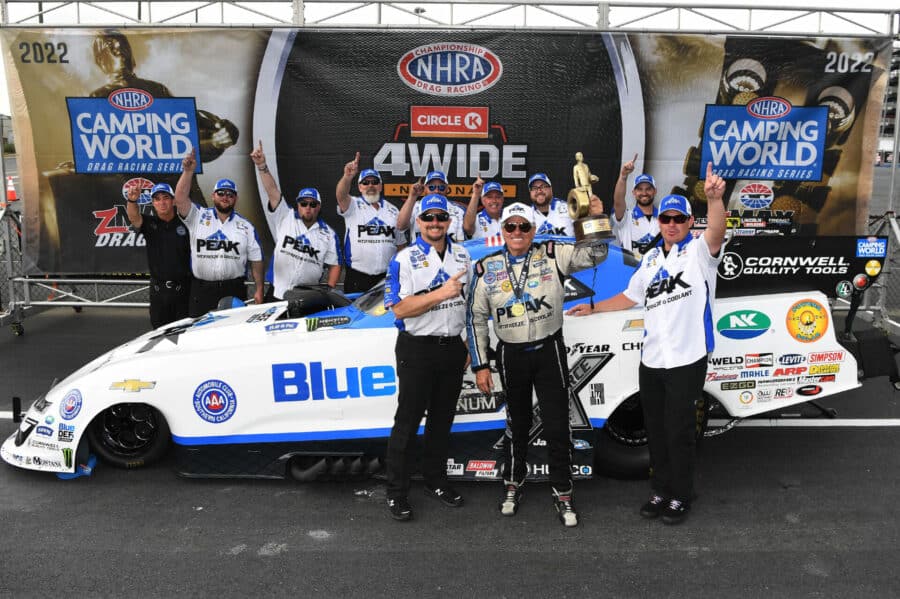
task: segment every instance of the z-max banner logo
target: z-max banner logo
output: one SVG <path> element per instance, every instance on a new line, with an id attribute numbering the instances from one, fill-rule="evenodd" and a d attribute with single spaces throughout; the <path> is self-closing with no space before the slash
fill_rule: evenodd
<path id="1" fill-rule="evenodd" d="M 145 91 L 137 89 L 115 90 L 108 98 L 67 98 L 67 100 L 76 173 L 176 173 L 181 171 L 181 159 L 193 147 L 200 148 L 194 98 L 155 98 Z M 203 171 L 198 159 L 198 173 Z"/>

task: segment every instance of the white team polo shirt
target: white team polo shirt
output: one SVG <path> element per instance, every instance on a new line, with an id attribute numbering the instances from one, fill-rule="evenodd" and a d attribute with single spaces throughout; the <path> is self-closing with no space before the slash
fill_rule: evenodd
<path id="1" fill-rule="evenodd" d="M 336 232 L 327 225 L 321 218 L 308 227 L 292 208 L 284 201 L 280 201 L 272 216 L 275 246 L 273 264 L 273 292 L 275 297 L 283 298 L 286 291 L 297 285 L 313 285 L 319 283 L 326 266 L 339 265 L 339 242 Z"/>
<path id="2" fill-rule="evenodd" d="M 500 221 L 491 218 L 485 209 L 483 209 L 477 213 L 475 223 L 475 228 L 471 237 L 473 239 L 479 239 L 492 237 L 501 233 L 501 225 Z"/>
<path id="3" fill-rule="evenodd" d="M 343 257 L 344 264 L 355 270 L 366 274 L 375 275 L 384 273 L 389 262 L 396 252 L 396 247 L 405 244 L 405 236 L 397 227 L 398 209 L 383 198 L 373 205 L 358 196 L 351 196 L 347 210 L 343 212 L 338 205 L 338 214 L 344 218 L 346 229 L 344 240 Z"/>
<path id="4" fill-rule="evenodd" d="M 254 226 L 234 210 L 224 222 L 220 221 L 215 208 L 201 208 L 192 202 L 187 216 L 182 219 L 189 230 L 191 248 L 191 266 L 194 276 L 199 279 L 209 281 L 222 281 L 246 276 L 247 261 L 261 261 L 263 257 L 258 238 Z"/>
<path id="5" fill-rule="evenodd" d="M 546 216 L 538 209 L 534 206 L 534 218 L 537 235 L 555 235 L 574 236 L 574 226 L 573 221 L 569 215 L 567 203 L 557 198 L 551 198 L 550 205 Z"/>
<path id="6" fill-rule="evenodd" d="M 448 199 L 447 203 L 449 212 L 451 219 L 448 234 L 453 240 L 460 242 L 465 241 L 465 236 L 463 228 L 463 220 L 465 215 L 465 211 L 452 201 Z M 421 211 L 421 198 L 414 203 L 411 215 L 411 239 L 417 238 L 420 233 L 418 227 L 417 219 Z"/>
<path id="7" fill-rule="evenodd" d="M 387 273 L 384 306 L 389 309 L 406 297 L 431 291 L 440 287 L 450 278 L 461 270 L 467 272 L 459 279 L 465 290 L 469 275 L 471 259 L 466 249 L 460 244 L 448 240 L 443 260 L 432 246 L 419 237 L 413 244 L 398 253 L 390 263 Z M 436 305 L 422 315 L 395 320 L 395 325 L 402 331 L 415 335 L 459 336 L 465 326 L 466 314 L 466 299 L 461 295 Z"/>
<path id="8" fill-rule="evenodd" d="M 640 255 L 640 247 L 650 242 L 659 233 L 658 210 L 656 206 L 653 207 L 652 216 L 649 220 L 639 206 L 635 205 L 632 210 L 626 210 L 621 221 L 617 220 L 613 214 L 611 219 L 613 231 L 622 248 L 626 249 Z"/>
<path id="9" fill-rule="evenodd" d="M 632 277 L 624 294 L 629 299 L 644 306 L 644 339 L 642 353 L 642 363 L 651 368 L 672 368 L 692 364 L 714 349 L 712 311 L 715 295 L 717 267 L 723 253 L 719 251 L 719 257 L 712 256 L 703 236 L 695 238 L 689 232 L 684 241 L 672 247 L 667 256 L 662 252 L 662 242 L 645 254 L 639 267 Z"/>

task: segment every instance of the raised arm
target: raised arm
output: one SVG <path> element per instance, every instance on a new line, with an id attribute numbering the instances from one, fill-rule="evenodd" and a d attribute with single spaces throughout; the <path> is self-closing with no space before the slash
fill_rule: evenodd
<path id="1" fill-rule="evenodd" d="M 341 213 L 345 212 L 349 207 L 351 199 L 350 192 L 350 188 L 354 179 L 359 172 L 359 167 L 360 153 L 356 152 L 355 159 L 345 164 L 343 174 L 336 187 L 336 197 Z"/>
<path id="2" fill-rule="evenodd" d="M 425 186 L 421 178 L 411 186 L 406 200 L 399 209 L 398 216 L 398 230 L 405 231 L 412 227 L 412 210 L 418 198 L 424 194 Z"/>
<path id="3" fill-rule="evenodd" d="M 723 199 L 725 187 L 725 180 L 712 172 L 712 162 L 708 162 L 704 190 L 707 200 L 707 227 L 704 236 L 711 255 L 717 255 L 723 243 L 726 229 L 725 208 Z"/>
<path id="4" fill-rule="evenodd" d="M 626 208 L 625 193 L 628 178 L 635 168 L 635 162 L 638 156 L 637 152 L 631 161 L 627 162 L 622 166 L 619 178 L 617 180 L 614 190 L 613 198 L 614 204 L 614 216 L 617 221 L 621 221 L 624 216 Z"/>
<path id="5" fill-rule="evenodd" d="M 250 155 L 251 159 L 255 165 L 268 198 L 268 204 L 271 211 L 275 210 L 281 201 L 281 194 L 276 182 L 267 165 L 266 157 L 263 151 L 262 141 L 259 139 L 259 144 Z"/>
<path id="6" fill-rule="evenodd" d="M 138 199 L 140 196 L 141 190 L 139 186 L 135 185 L 128 189 L 128 195 L 126 201 L 126 213 L 130 223 L 136 229 L 140 229 L 143 219 L 138 203 Z"/>
<path id="7" fill-rule="evenodd" d="M 484 182 L 480 175 L 473 184 L 471 196 L 464 216 L 463 227 L 465 233 L 469 238 L 473 235 L 475 228 L 476 218 L 483 188 Z"/>
<path id="8" fill-rule="evenodd" d="M 176 185 L 174 202 L 178 214 L 183 218 L 187 217 L 191 207 L 190 194 L 191 184 L 196 168 L 196 149 L 192 147 L 191 151 L 182 159 L 182 172 Z"/>

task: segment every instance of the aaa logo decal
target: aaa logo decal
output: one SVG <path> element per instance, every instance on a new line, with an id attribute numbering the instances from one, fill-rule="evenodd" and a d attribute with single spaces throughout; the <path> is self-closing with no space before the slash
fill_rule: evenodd
<path id="1" fill-rule="evenodd" d="M 766 332 L 771 327 L 771 320 L 766 314 L 752 310 L 741 310 L 726 314 L 717 321 L 716 328 L 720 335 L 727 338 L 739 340 L 749 339 L 757 337 Z"/>
<path id="2" fill-rule="evenodd" d="M 193 395 L 193 403 L 195 411 L 203 420 L 215 424 L 225 422 L 233 416 L 236 410 L 237 402 L 235 393 L 229 385 L 219 380 L 208 380 L 198 386 Z"/>
<path id="3" fill-rule="evenodd" d="M 786 318 L 786 324 L 788 332 L 792 337 L 801 342 L 808 343 L 816 341 L 822 337 L 828 329 L 828 315 L 826 309 L 819 303 L 810 299 L 795 302 L 789 309 Z"/>

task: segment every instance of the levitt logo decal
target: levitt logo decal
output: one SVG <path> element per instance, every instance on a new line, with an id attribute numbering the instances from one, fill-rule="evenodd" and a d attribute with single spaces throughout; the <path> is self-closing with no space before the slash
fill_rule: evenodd
<path id="1" fill-rule="evenodd" d="M 410 87 L 423 93 L 438 96 L 462 96 L 476 94 L 489 88 L 498 82 L 502 74 L 502 64 L 498 56 L 488 49 L 476 45 L 460 42 L 444 42 L 417 47 L 403 55 L 398 62 L 397 68 L 399 77 Z"/>
<path id="2" fill-rule="evenodd" d="M 743 340 L 757 337 L 763 334 L 770 328 L 771 322 L 770 318 L 766 314 L 751 310 L 742 310 L 729 313 L 718 320 L 716 327 L 719 334 L 726 338 Z"/>

